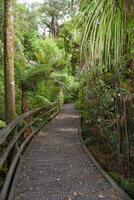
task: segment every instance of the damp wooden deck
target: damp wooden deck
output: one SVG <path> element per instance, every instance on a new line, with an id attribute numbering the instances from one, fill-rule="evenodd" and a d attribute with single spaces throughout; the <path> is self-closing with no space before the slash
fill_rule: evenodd
<path id="1" fill-rule="evenodd" d="M 81 144 L 78 132 L 78 128 L 80 125 L 80 118 L 78 113 L 75 108 L 74 104 L 65 104 L 60 113 L 46 126 L 44 128 L 32 142 L 29 146 L 25 152 L 23 157 L 19 165 L 10 195 L 9 200 L 98 200 L 102 199 L 107 200 L 121 200 L 122 198 L 117 191 L 108 181 L 98 169 L 83 148 L 82 144 Z"/>

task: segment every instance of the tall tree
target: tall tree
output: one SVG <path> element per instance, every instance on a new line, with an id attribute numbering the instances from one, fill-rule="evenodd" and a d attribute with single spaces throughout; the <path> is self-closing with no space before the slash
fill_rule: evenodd
<path id="1" fill-rule="evenodd" d="M 40 24 L 42 29 L 43 27 L 44 31 L 44 35 L 46 30 L 49 31 L 54 38 L 58 36 L 60 27 L 67 21 L 72 17 L 72 12 L 74 12 L 76 8 L 75 7 L 75 1 L 67 0 L 56 0 L 58 1 L 52 0 L 45 0 L 43 5 L 41 7 L 41 24 Z"/>
<path id="2" fill-rule="evenodd" d="M 14 34 L 13 30 L 14 18 L 14 0 L 5 0 L 4 3 L 5 14 L 4 27 L 5 28 L 4 33 L 4 63 L 5 81 L 5 104 L 6 118 L 7 122 L 8 122 L 14 119 L 16 114 L 15 105 L 15 90 L 14 71 Z"/>

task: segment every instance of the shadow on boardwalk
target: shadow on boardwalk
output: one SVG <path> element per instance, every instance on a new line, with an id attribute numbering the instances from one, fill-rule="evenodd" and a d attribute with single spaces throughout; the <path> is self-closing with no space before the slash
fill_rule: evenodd
<path id="1" fill-rule="evenodd" d="M 107 180 L 103 176 L 97 168 L 92 162 L 87 155 L 84 150 L 81 144 L 78 134 L 78 128 L 80 125 L 79 115 L 76 110 L 73 104 L 66 104 L 63 108 L 59 115 L 48 124 L 39 134 L 26 151 L 24 156 L 19 166 L 14 182 L 9 199 L 13 200 L 97 200 L 101 199 L 110 200 L 117 200 L 122 199 L 117 192 Z"/>

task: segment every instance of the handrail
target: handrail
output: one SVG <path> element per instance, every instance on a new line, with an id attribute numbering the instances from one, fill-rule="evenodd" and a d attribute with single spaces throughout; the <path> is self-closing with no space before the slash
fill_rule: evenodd
<path id="1" fill-rule="evenodd" d="M 50 107 L 42 106 L 40 107 L 32 110 L 18 117 L 14 120 L 9 123 L 5 128 L 0 131 L 0 149 L 4 149 L 0 156 L 0 176 L 4 178 L 3 179 L 2 185 L 0 193 L 0 199 L 2 200 L 6 200 L 8 197 L 11 187 L 15 172 L 15 171 L 23 153 L 26 147 L 31 140 L 44 125 L 45 124 L 55 116 L 58 112 L 60 107 L 58 102 L 56 102 L 49 106 Z M 26 138 L 24 136 L 25 131 L 29 130 L 27 129 L 31 130 Z M 3 167 L 5 168 L 6 165 L 6 175 L 3 171 Z M 25 119 L 30 119 L 28 120 Z"/>
<path id="2" fill-rule="evenodd" d="M 8 136 L 10 133 L 15 127 L 19 122 L 25 119 L 33 114 L 34 114 L 43 109 L 47 107 L 46 106 L 43 106 L 36 108 L 22 115 L 17 117 L 16 119 L 12 121 L 4 128 L 0 131 L 0 146 Z M 51 105 L 52 106 L 56 105 L 56 104 L 56 102 Z"/>

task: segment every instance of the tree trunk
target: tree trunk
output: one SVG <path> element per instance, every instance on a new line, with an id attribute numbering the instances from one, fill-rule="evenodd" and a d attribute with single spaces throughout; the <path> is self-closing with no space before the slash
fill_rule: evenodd
<path id="1" fill-rule="evenodd" d="M 57 21 L 56 16 L 52 16 L 51 22 L 52 36 L 54 38 L 56 38 L 58 36 L 59 32 L 59 25 Z"/>
<path id="2" fill-rule="evenodd" d="M 51 21 L 52 33 L 52 37 L 55 38 L 55 20 L 53 15 Z"/>
<path id="3" fill-rule="evenodd" d="M 29 105 L 28 101 L 27 92 L 25 92 L 25 91 L 22 86 L 22 97 L 21 102 L 22 114 L 27 113 L 29 110 Z"/>
<path id="4" fill-rule="evenodd" d="M 126 101 L 124 96 L 119 96 L 121 97 L 118 97 L 118 109 L 120 116 L 119 121 L 119 125 L 120 143 L 119 141 L 120 145 L 120 157 L 121 155 L 120 160 L 121 160 L 123 169 L 124 177 L 127 178 L 130 176 L 130 162 L 129 141 L 128 131 L 127 124 L 127 120 L 126 105 Z"/>
<path id="5" fill-rule="evenodd" d="M 125 5 L 126 15 L 127 19 L 132 18 L 134 15 L 134 0 L 125 0 Z"/>
<path id="6" fill-rule="evenodd" d="M 21 104 L 22 114 L 27 113 L 29 110 L 29 104 L 28 100 L 27 93 L 24 89 L 22 85 L 22 95 Z M 24 136 L 26 139 L 27 135 L 28 137 L 31 132 L 31 128 L 27 128 L 25 132 L 24 131 Z M 26 125 L 30 123 L 30 119 L 28 116 L 25 120 Z"/>
<path id="7" fill-rule="evenodd" d="M 6 119 L 8 123 L 16 117 L 15 100 L 15 90 L 14 71 L 14 39 L 13 26 L 14 8 L 14 0 L 5 0 L 4 3 L 5 14 L 4 29 L 5 27 L 4 34 L 4 64 L 5 82 L 5 105 Z"/>

